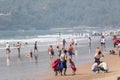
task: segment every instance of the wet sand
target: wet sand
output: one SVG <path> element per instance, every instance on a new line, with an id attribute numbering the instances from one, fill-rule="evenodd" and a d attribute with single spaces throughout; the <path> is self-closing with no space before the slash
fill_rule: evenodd
<path id="1" fill-rule="evenodd" d="M 62 76 L 58 75 L 57 77 L 53 75 L 55 74 L 51 71 L 52 72 L 48 72 L 48 76 L 49 75 L 51 74 L 51 78 L 45 80 L 117 80 L 117 77 L 120 77 L 120 57 L 117 55 L 112 55 L 106 54 L 103 60 L 104 61 L 108 63 L 109 67 L 109 72 L 107 73 L 103 73 L 105 72 L 99 71 L 101 72 L 97 74 L 92 72 L 91 69 L 91 64 L 92 66 L 93 62 L 91 62 L 79 65 L 77 68 L 77 70 L 76 75 L 72 75 L 71 69 L 69 69 L 66 76 Z"/>
<path id="2" fill-rule="evenodd" d="M 95 48 L 100 45 L 99 40 L 98 38 L 97 40 L 93 40 L 92 44 L 91 53 L 89 53 L 89 50 L 87 41 L 82 42 L 79 42 L 78 47 L 78 54 L 77 59 L 75 56 L 73 60 L 74 60 L 77 67 L 77 70 L 76 75 L 73 76 L 70 68 L 68 68 L 67 75 L 68 76 L 59 76 L 55 77 L 54 74 L 53 70 L 49 67 L 49 57 L 47 53 L 48 44 L 47 46 L 39 46 L 39 55 L 38 64 L 35 64 L 34 59 L 32 62 L 28 59 L 25 58 L 25 54 L 30 50 L 34 48 L 33 47 L 27 48 L 29 47 L 21 49 L 22 53 L 21 54 L 22 60 L 21 64 L 18 64 L 17 61 L 17 50 L 15 49 L 12 50 L 11 57 L 11 64 L 10 66 L 6 66 L 6 61 L 5 50 L 1 50 L 0 53 L 0 71 L 1 69 L 0 75 L 0 79 L 3 80 L 80 80 L 78 79 L 87 80 L 89 79 L 94 80 L 95 77 L 95 80 L 96 80 L 97 77 L 105 75 L 104 73 L 103 75 L 92 73 L 91 69 L 91 65 L 93 61 L 93 57 L 95 53 Z M 110 38 L 107 38 L 108 42 L 106 43 L 106 47 L 107 47 L 105 52 L 103 53 L 108 53 L 106 52 L 114 46 L 112 44 Z M 110 55 L 111 59 L 112 57 L 114 55 Z M 54 47 L 55 48 L 56 48 L 55 44 Z M 104 56 L 107 57 L 107 56 L 108 55 Z M 109 61 L 109 56 L 108 58 Z M 106 57 L 105 59 L 107 59 Z M 102 76 L 101 78 L 103 78 Z M 112 74 L 112 71 L 111 72 Z"/>

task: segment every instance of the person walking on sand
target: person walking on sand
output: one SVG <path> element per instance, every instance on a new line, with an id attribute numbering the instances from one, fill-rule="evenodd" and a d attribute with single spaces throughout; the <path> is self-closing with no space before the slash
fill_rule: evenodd
<path id="1" fill-rule="evenodd" d="M 48 49 L 48 53 L 50 57 L 50 65 L 51 65 L 54 54 L 54 50 L 51 44 Z"/>
<path id="2" fill-rule="evenodd" d="M 6 60 L 8 67 L 10 64 L 10 52 L 11 52 L 9 43 L 7 41 L 6 46 Z"/>
<path id="3" fill-rule="evenodd" d="M 37 41 L 35 41 L 34 46 L 34 52 L 35 62 L 38 63 L 38 52 Z"/>
<path id="4" fill-rule="evenodd" d="M 21 61 L 21 57 L 20 52 L 21 45 L 18 41 L 16 47 L 18 51 L 18 61 L 20 62 Z"/>
<path id="5" fill-rule="evenodd" d="M 60 68 L 60 72 L 61 76 L 64 68 L 64 75 L 66 75 L 67 65 L 67 53 L 66 55 L 67 51 L 68 50 L 64 50 L 62 54 L 60 56 L 60 60 L 63 66 L 63 68 Z"/>

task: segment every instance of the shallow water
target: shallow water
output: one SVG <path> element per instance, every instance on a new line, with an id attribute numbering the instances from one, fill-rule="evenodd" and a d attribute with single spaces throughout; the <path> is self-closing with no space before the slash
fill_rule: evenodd
<path id="1" fill-rule="evenodd" d="M 20 79 L 26 80 L 30 80 L 25 78 L 29 76 L 30 74 L 31 76 L 35 74 L 40 73 L 42 74 L 43 72 L 48 71 L 50 67 L 49 62 L 49 54 L 48 56 L 47 51 L 48 45 L 44 46 L 39 46 L 38 51 L 39 49 L 38 64 L 36 64 L 34 58 L 31 62 L 30 59 L 26 58 L 25 55 L 29 50 L 33 49 L 33 47 L 25 47 L 21 49 L 21 57 L 22 59 L 20 64 L 18 63 L 17 58 L 17 51 L 16 49 L 12 49 L 11 54 L 11 62 L 10 66 L 7 66 L 6 63 L 6 57 L 5 50 L 0 50 L 0 80 L 22 80 Z M 78 57 L 74 56 L 73 59 L 74 60 L 76 65 L 91 61 L 93 61 L 93 57 L 95 53 L 95 48 L 100 45 L 98 40 L 100 39 L 98 39 L 92 42 L 92 44 L 91 53 L 89 53 L 88 43 L 87 42 L 85 43 L 79 42 L 78 47 Z M 107 49 L 106 47 L 107 51 L 108 50 L 113 46 L 110 40 L 106 42 Z M 54 48 L 56 47 L 54 44 Z"/>

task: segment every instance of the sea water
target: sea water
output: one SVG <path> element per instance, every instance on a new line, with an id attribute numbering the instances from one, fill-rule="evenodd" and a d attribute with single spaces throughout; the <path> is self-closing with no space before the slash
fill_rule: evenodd
<path id="1" fill-rule="evenodd" d="M 23 30 L 19 31 L 0 31 L 0 79 L 3 80 L 19 80 L 23 77 L 29 76 L 37 73 L 41 73 L 45 71 L 48 71 L 50 67 L 49 64 L 49 56 L 47 52 L 47 50 L 50 44 L 52 44 L 55 50 L 56 46 L 56 43 L 59 38 L 61 42 L 63 40 L 61 39 L 66 39 L 68 43 L 71 39 L 77 39 L 78 43 L 79 43 L 78 46 L 79 47 L 81 48 L 78 50 L 78 54 L 77 61 L 75 58 L 77 64 L 79 64 L 83 62 L 86 62 L 91 59 L 91 56 L 93 56 L 94 52 L 93 54 L 94 51 L 91 51 L 91 55 L 89 55 L 88 48 L 88 44 L 87 39 L 88 41 L 88 36 L 90 36 L 90 30 L 34 30 L 28 31 Z M 38 45 L 39 55 L 38 64 L 35 64 L 34 59 L 33 59 L 32 63 L 29 59 L 25 58 L 26 53 L 30 52 L 29 51 L 34 49 L 34 42 L 37 41 L 38 41 Z M 11 60 L 9 65 L 6 64 L 6 59 L 5 46 L 6 42 L 9 42 L 11 47 Z M 22 44 L 21 51 L 21 57 L 22 59 L 21 64 L 18 64 L 17 61 L 17 49 L 12 45 L 15 44 L 18 42 L 20 42 Z M 27 45 L 23 44 L 26 42 L 29 44 Z"/>

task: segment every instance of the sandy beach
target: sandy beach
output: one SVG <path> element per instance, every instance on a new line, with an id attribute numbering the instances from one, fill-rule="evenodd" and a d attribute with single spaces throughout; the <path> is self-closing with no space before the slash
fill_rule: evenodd
<path id="1" fill-rule="evenodd" d="M 118 78 L 120 75 L 119 76 L 120 72 L 120 63 L 119 59 L 120 61 L 120 55 L 119 57 L 118 52 L 115 48 L 114 50 L 116 50 L 116 54 L 115 55 L 109 54 L 108 55 L 108 51 L 105 52 L 104 54 L 104 58 L 102 58 L 102 61 L 104 61 L 108 63 L 109 69 L 108 73 L 103 73 L 105 72 L 100 71 L 100 73 L 95 73 L 91 71 L 91 67 L 93 63 L 93 62 L 92 60 L 88 62 L 80 64 L 77 66 L 77 70 L 76 75 L 72 75 L 72 71 L 70 67 L 69 69 L 68 67 L 67 74 L 66 76 L 60 76 L 62 75 L 55 76 L 53 70 L 51 69 L 48 71 L 40 75 L 41 74 L 36 74 L 34 77 L 30 78 L 27 79 L 30 80 L 117 80 L 117 76 Z M 112 45 L 110 46 L 110 50 L 111 49 L 113 49 Z M 108 43 L 111 44 L 113 44 L 112 43 Z M 109 41 L 111 42 L 111 40 Z M 108 50 L 109 50 L 108 48 L 107 51 Z"/>
<path id="2" fill-rule="evenodd" d="M 112 55 L 106 54 L 103 60 L 104 61 L 108 63 L 109 67 L 109 72 L 107 73 L 105 73 L 101 71 L 101 72 L 97 74 L 92 72 L 91 69 L 92 62 L 87 63 L 79 65 L 77 68 L 77 70 L 76 75 L 72 75 L 71 69 L 69 69 L 66 76 L 60 76 L 60 75 L 56 77 L 52 71 L 50 72 L 48 72 L 48 76 L 49 74 L 51 78 L 49 79 L 45 79 L 48 80 L 117 80 L 117 76 L 118 78 L 120 75 L 120 60 L 119 62 L 120 58 L 118 55 Z"/>
<path id="3" fill-rule="evenodd" d="M 39 61 L 37 65 L 34 63 L 34 59 L 32 62 L 28 59 L 25 58 L 25 56 L 26 52 L 34 48 L 32 47 L 28 48 L 28 47 L 23 48 L 22 51 L 22 55 L 21 53 L 22 59 L 22 63 L 20 64 L 17 63 L 17 50 L 15 49 L 12 50 L 11 57 L 11 64 L 10 66 L 6 66 L 5 50 L 1 50 L 0 58 L 1 62 L 0 64 L 1 66 L 0 70 L 1 70 L 0 74 L 1 80 L 82 80 L 80 79 L 85 80 L 116 80 L 116 79 L 119 75 L 120 71 L 119 67 L 120 62 L 119 61 L 120 57 L 117 55 L 109 55 L 107 54 L 109 50 L 113 48 L 113 45 L 111 41 L 111 37 L 105 38 L 107 39 L 106 46 L 106 51 L 105 51 L 102 53 L 106 56 L 102 59 L 109 64 L 109 72 L 107 73 L 100 72 L 99 74 L 93 73 L 91 70 L 91 66 L 93 63 L 93 57 L 95 53 L 95 50 L 97 46 L 100 46 L 99 39 L 99 37 L 95 37 L 97 38 L 93 38 L 92 43 L 91 53 L 89 53 L 87 40 L 82 42 L 83 41 L 79 42 L 78 49 L 79 47 L 78 51 L 79 53 L 76 61 L 76 57 L 74 55 L 73 61 L 74 59 L 77 69 L 76 75 L 72 75 L 72 71 L 70 67 L 68 65 L 67 75 L 65 76 L 59 76 L 61 75 L 56 76 L 55 77 L 54 72 L 52 68 L 50 68 L 49 63 L 49 57 L 47 53 L 47 49 L 40 46 L 39 47 L 40 52 L 39 53 Z M 56 46 L 54 44 L 54 50 Z M 48 46 L 44 46 L 44 47 L 48 47 L 49 45 Z"/>

